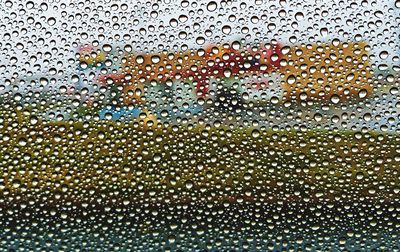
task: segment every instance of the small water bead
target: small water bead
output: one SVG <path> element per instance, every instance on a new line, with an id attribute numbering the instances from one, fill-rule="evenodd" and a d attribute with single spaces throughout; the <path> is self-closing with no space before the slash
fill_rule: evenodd
<path id="1" fill-rule="evenodd" d="M 215 11 L 217 8 L 217 3 L 214 1 L 210 1 L 207 5 L 207 10 L 211 12 Z"/>

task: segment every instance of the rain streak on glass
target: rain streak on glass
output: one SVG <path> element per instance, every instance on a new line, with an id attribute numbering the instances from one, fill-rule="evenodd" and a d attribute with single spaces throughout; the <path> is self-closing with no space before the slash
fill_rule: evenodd
<path id="1" fill-rule="evenodd" d="M 253 0 L 193 1 L 185 0 L 123 1 L 26 1 L 2 0 L 0 11 L 0 251 L 400 251 L 400 1 L 357 1 Z"/>

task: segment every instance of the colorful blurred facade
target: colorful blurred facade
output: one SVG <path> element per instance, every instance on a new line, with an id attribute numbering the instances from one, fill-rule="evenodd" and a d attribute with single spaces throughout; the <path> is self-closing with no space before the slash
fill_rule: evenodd
<path id="1" fill-rule="evenodd" d="M 174 109 L 162 102 L 169 98 L 174 100 L 175 106 L 184 106 L 193 113 L 201 111 L 202 107 L 197 100 L 203 100 L 202 104 L 212 104 L 222 109 L 235 110 L 235 106 L 250 102 L 261 106 L 270 102 L 272 97 L 279 102 L 286 101 L 298 102 L 305 101 L 326 102 L 324 101 L 344 102 L 350 99 L 358 99 L 368 97 L 373 92 L 372 79 L 372 73 L 368 59 L 368 45 L 363 42 L 351 43 L 343 43 L 335 42 L 330 44 L 313 44 L 288 47 L 280 43 L 268 44 L 243 48 L 239 45 L 234 44 L 210 45 L 202 49 L 182 51 L 138 54 L 125 52 L 112 67 L 108 67 L 104 62 L 113 58 L 113 52 L 106 53 L 101 49 L 88 46 L 81 47 L 78 52 L 81 69 L 83 64 L 85 69 L 98 69 L 95 80 L 98 85 L 106 87 L 112 85 L 120 91 L 119 106 L 124 107 L 143 108 L 155 110 L 155 114 Z"/>

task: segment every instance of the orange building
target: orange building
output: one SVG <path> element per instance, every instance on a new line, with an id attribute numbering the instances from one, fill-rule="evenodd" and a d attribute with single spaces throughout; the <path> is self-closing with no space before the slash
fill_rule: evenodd
<path id="1" fill-rule="evenodd" d="M 283 67 L 281 70 L 284 75 L 283 87 L 286 99 L 307 100 L 330 100 L 343 101 L 352 98 L 362 98 L 371 94 L 373 90 L 372 81 L 372 71 L 368 59 L 367 45 L 362 41 L 357 43 L 338 43 L 315 45 L 304 45 L 291 47 L 288 53 L 285 54 L 281 63 Z"/>

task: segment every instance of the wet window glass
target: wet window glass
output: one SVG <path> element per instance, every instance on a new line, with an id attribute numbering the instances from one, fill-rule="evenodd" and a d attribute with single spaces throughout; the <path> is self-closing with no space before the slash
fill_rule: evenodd
<path id="1" fill-rule="evenodd" d="M 398 251 L 400 247 L 400 1 L 378 0 L 359 1 L 255 0 L 191 1 L 187 0 L 121 1 L 108 0 L 48 1 L 26 1 L 2 0 L 0 12 L 0 251 Z"/>

